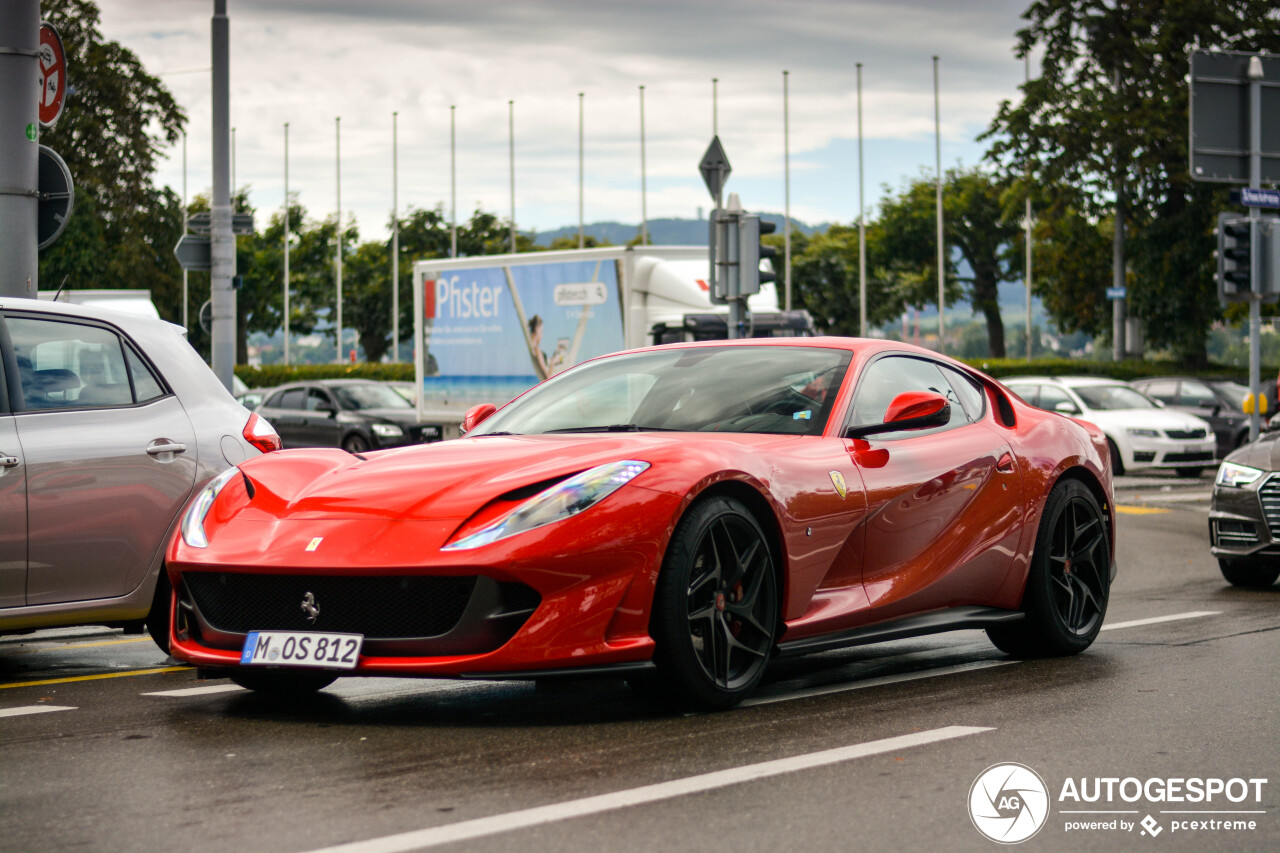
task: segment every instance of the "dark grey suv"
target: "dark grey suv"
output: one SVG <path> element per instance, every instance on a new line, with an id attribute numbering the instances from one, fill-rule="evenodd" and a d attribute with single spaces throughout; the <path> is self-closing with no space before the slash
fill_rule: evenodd
<path id="1" fill-rule="evenodd" d="M 187 499 L 211 478 L 248 457 L 280 446 L 272 427 L 236 402 L 183 337 L 181 328 L 156 319 L 97 308 L 16 298 L 0 298 L 0 633 L 21 633 L 54 626 L 105 624 L 141 631 L 144 623 L 162 648 L 167 648 L 170 592 L 161 567 L 166 547 Z"/>
<path id="2" fill-rule="evenodd" d="M 340 447 L 354 453 L 375 449 L 400 446 L 440 440 L 443 432 L 439 424 L 419 424 L 415 407 L 386 383 L 369 380 L 330 379 L 288 384 L 276 388 L 255 410 L 271 422 L 280 435 L 286 448 L 309 447 Z"/>

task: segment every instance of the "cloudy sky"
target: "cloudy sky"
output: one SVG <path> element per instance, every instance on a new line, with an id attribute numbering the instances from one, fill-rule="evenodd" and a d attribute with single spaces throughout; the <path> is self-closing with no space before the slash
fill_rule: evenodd
<path id="1" fill-rule="evenodd" d="M 450 207 L 450 113 L 455 106 L 457 211 L 461 221 L 477 208 L 509 216 L 508 101 L 514 101 L 516 223 L 524 231 L 578 224 L 579 92 L 585 95 L 585 220 L 639 222 L 641 215 L 640 88 L 643 84 L 648 217 L 695 217 L 710 201 L 696 167 L 713 132 L 713 78 L 718 78 L 718 131 L 734 171 L 727 185 L 748 209 L 783 212 L 785 203 L 783 70 L 788 71 L 791 216 L 807 222 L 852 222 L 858 213 L 856 66 L 862 62 L 866 203 L 934 164 L 933 54 L 940 57 L 943 167 L 976 164 L 984 147 L 975 141 L 1002 99 L 1017 98 L 1025 67 L 1012 53 L 1026 0 L 627 0 L 229 0 L 231 47 L 231 124 L 236 127 L 235 178 L 261 213 L 280 208 L 284 189 L 284 126 L 289 122 L 289 188 L 314 217 L 336 210 L 335 117 L 341 117 L 342 208 L 357 219 L 363 239 L 383 236 L 392 206 L 392 112 L 398 111 L 399 207 Z M 213 0 L 100 0 L 103 33 L 134 51 L 152 73 L 159 74 L 188 113 L 187 180 L 189 195 L 208 190 L 211 175 L 209 37 Z M 177 145 L 162 164 L 158 179 L 182 193 L 182 148 Z"/>

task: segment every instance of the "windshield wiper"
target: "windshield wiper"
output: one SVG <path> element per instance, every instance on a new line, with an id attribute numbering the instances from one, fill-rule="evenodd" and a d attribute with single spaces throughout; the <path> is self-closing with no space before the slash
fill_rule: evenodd
<path id="1" fill-rule="evenodd" d="M 565 433 L 610 432 L 670 431 L 685 431 L 680 429 L 652 426 L 643 426 L 631 423 L 617 424 L 593 426 L 582 426 L 561 428 L 544 431 L 544 434 Z"/>

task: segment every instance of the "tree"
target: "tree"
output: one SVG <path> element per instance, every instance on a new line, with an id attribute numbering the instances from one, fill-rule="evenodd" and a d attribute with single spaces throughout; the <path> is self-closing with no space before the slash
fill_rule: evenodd
<path id="1" fill-rule="evenodd" d="M 1280 49 L 1280 23 L 1271 0 L 1034 0 L 1023 16 L 1029 24 L 1018 32 L 1018 57 L 1042 51 L 1041 76 L 1026 84 L 1021 104 L 1003 103 L 984 137 L 993 141 L 988 157 L 1001 166 L 1010 181 L 1023 181 L 1028 166 L 1050 216 L 1041 215 L 1041 227 L 1062 242 L 1080 239 L 1120 205 L 1128 225 L 1130 311 L 1146 321 L 1148 341 L 1157 346 L 1170 346 L 1189 367 L 1206 362 L 1205 340 L 1210 323 L 1222 315 L 1215 296 L 1211 255 L 1214 211 L 1226 203 L 1225 193 L 1189 179 L 1187 145 L 1189 51 L 1193 47 L 1249 51 Z M 1058 307 L 1054 319 L 1061 328 L 1086 328 L 1096 325 L 1097 311 L 1085 302 L 1101 302 L 1110 271 L 1099 263 L 1088 274 L 1093 283 L 1087 298 L 1046 298 Z M 1042 295 L 1060 286 L 1057 270 L 1040 263 Z M 1020 202 L 1028 190 L 1023 183 L 1015 194 Z M 1078 288 L 1083 279 L 1075 274 L 1069 284 Z M 1062 220 L 1051 214 L 1084 218 Z"/>
<path id="2" fill-rule="evenodd" d="M 171 192 L 155 189 L 152 181 L 160 148 L 178 140 L 187 117 L 160 80 L 146 73 L 136 55 L 115 42 L 105 41 L 99 29 L 100 13 L 91 0 L 43 0 L 41 13 L 59 29 L 67 55 L 71 86 L 61 118 L 53 128 L 43 131 L 41 141 L 65 158 L 77 187 L 77 203 L 66 232 L 40 255 L 40 275 L 46 289 L 56 288 L 65 276 L 69 287 L 149 287 L 164 317 L 180 320 L 180 270 L 171 250 L 181 232 L 181 205 Z"/>

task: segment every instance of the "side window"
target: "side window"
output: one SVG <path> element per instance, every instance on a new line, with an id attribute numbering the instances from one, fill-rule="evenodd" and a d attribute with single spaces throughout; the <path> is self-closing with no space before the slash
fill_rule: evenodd
<path id="1" fill-rule="evenodd" d="M 306 397 L 306 389 L 291 389 L 274 396 L 271 405 L 284 409 L 299 410 L 304 408 Z"/>
<path id="2" fill-rule="evenodd" d="M 1006 387 L 1018 398 L 1029 405 L 1036 406 L 1038 401 L 1039 393 L 1039 386 L 1031 384 L 1006 384 Z"/>
<path id="3" fill-rule="evenodd" d="M 320 411 L 326 407 L 331 410 L 336 408 L 333 402 L 324 390 L 317 388 L 308 388 L 304 408 L 310 412 Z"/>
<path id="4" fill-rule="evenodd" d="M 1140 389 L 1145 394 L 1166 404 L 1178 404 L 1177 382 L 1169 380 L 1159 380 L 1150 382 Z"/>
<path id="5" fill-rule="evenodd" d="M 1064 390 L 1058 387 L 1049 385 L 1041 385 L 1040 390 L 1038 407 L 1045 410 L 1066 414 L 1080 414 L 1080 409 Z"/>
<path id="6" fill-rule="evenodd" d="M 44 411 L 58 409 L 133 405 L 134 401 L 122 342 L 114 332 L 101 327 L 61 321 L 18 317 L 6 319 L 18 363 L 26 411 Z"/>
<path id="7" fill-rule="evenodd" d="M 981 419 L 985 411 L 986 396 L 981 386 L 969 376 L 953 368 L 944 365 L 941 370 L 948 380 L 971 422 L 976 422 Z"/>
<path id="8" fill-rule="evenodd" d="M 133 382 L 137 402 L 142 403 L 164 396 L 165 392 L 159 381 L 138 355 L 130 347 L 125 346 L 126 359 Z"/>
<path id="9" fill-rule="evenodd" d="M 1200 408 L 1212 408 L 1218 405 L 1218 401 L 1212 390 L 1206 385 L 1197 381 L 1184 381 L 1181 386 L 1181 392 L 1179 401 L 1181 405 Z"/>
<path id="10" fill-rule="evenodd" d="M 883 423 L 888 406 L 899 394 L 910 391 L 930 391 L 954 399 L 954 393 L 936 363 L 923 359 L 909 357 L 891 356 L 874 361 L 863 373 L 859 380 L 848 425 L 853 426 Z M 879 435 L 877 439 L 891 439 L 923 435 L 967 424 L 968 419 L 962 407 L 952 403 L 950 421 L 945 426 L 928 430 L 907 430 Z"/>

